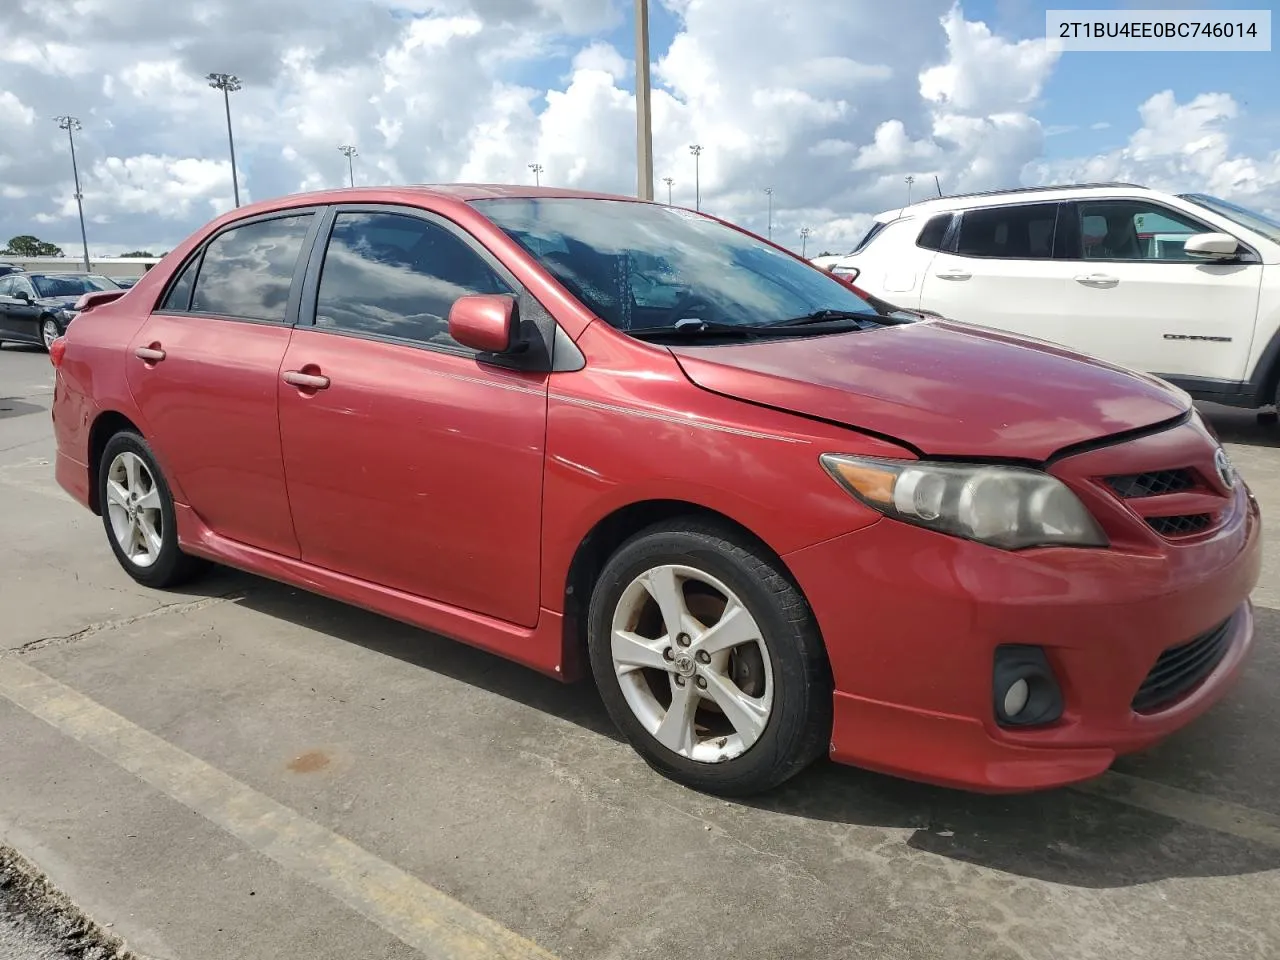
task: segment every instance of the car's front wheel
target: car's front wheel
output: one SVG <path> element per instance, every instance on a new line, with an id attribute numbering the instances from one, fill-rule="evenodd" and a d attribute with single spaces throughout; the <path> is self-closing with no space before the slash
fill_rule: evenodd
<path id="1" fill-rule="evenodd" d="M 813 615 L 802 595 L 770 552 L 748 537 L 718 525 L 693 521 L 650 528 L 623 544 L 606 564 L 592 593 L 588 632 L 593 672 L 610 715 L 634 748 L 660 773 L 696 789 L 730 797 L 767 791 L 800 771 L 826 750 L 830 736 L 832 691 L 829 664 Z"/>
<path id="2" fill-rule="evenodd" d="M 133 579 L 147 586 L 161 588 L 175 586 L 191 578 L 203 568 L 204 562 L 181 551 L 178 542 L 174 504 L 168 485 L 149 446 L 141 436 L 129 430 L 116 434 L 107 442 L 99 466 L 98 490 L 104 524 L 109 542 L 120 564 Z"/>
<path id="3" fill-rule="evenodd" d="M 51 318 L 46 318 L 42 321 L 41 328 L 41 335 L 44 346 L 46 350 L 50 350 L 53 342 L 61 335 L 57 324 L 55 320 Z"/>

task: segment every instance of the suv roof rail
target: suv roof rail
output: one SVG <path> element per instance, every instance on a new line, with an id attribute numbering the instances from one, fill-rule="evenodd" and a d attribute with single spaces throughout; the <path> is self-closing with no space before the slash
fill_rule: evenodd
<path id="1" fill-rule="evenodd" d="M 925 198 L 921 203 L 939 199 L 957 199 L 975 197 L 995 196 L 1009 194 L 1019 194 L 1065 190 L 1120 187 L 1127 188 L 1146 189 L 1144 185 L 1126 182 L 1090 182 L 1088 183 L 1079 183 L 1035 186 L 999 189 L 959 194 L 950 194 L 937 198 Z"/>

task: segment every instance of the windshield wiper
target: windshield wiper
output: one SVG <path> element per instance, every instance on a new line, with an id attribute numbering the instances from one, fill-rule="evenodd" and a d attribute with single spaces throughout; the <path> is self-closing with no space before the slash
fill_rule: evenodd
<path id="1" fill-rule="evenodd" d="M 881 320 L 879 314 L 833 309 L 820 309 L 804 315 L 768 323 L 764 326 L 768 328 L 782 328 L 806 326 L 810 325 L 846 321 L 877 323 Z"/>
<path id="2" fill-rule="evenodd" d="M 753 339 L 760 336 L 761 329 L 752 325 L 719 323 L 710 321 L 701 321 L 683 320 L 672 326 L 634 328 L 624 331 L 633 337 L 643 340 L 673 338 L 712 338 L 725 336 L 746 339 Z"/>

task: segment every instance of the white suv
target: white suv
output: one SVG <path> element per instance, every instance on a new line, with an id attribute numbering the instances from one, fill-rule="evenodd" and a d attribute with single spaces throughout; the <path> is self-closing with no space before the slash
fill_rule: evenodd
<path id="1" fill-rule="evenodd" d="M 896 304 L 1059 343 L 1074 350 L 1161 376 L 1201 399 L 1252 409 L 1277 403 L 1280 374 L 1280 221 L 1202 193 L 1172 195 L 1130 184 L 1113 183 L 1024 189 L 931 199 L 880 215 L 854 251 L 825 267 L 872 294 Z"/>

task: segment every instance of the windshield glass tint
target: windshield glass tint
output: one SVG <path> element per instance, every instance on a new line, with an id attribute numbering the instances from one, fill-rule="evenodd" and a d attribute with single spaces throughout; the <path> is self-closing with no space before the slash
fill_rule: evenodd
<path id="1" fill-rule="evenodd" d="M 1200 194 L 1183 194 L 1182 198 L 1211 210 L 1239 224 L 1264 236 L 1273 242 L 1280 243 L 1280 220 L 1210 195 Z"/>
<path id="2" fill-rule="evenodd" d="M 827 273 L 735 229 L 695 213 L 657 204 L 578 198 L 512 198 L 473 201 L 474 206 L 526 250 L 596 315 L 622 330 L 671 327 L 684 318 L 720 324 L 760 325 L 829 310 L 875 315 L 876 309 Z"/>
<path id="3" fill-rule="evenodd" d="M 79 296 L 86 293 L 96 292 L 99 288 L 89 278 L 81 276 L 37 276 L 31 278 L 39 296 L 43 298 Z"/>

